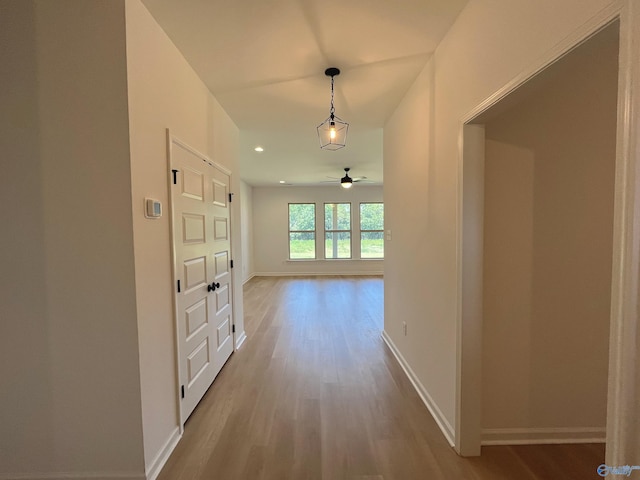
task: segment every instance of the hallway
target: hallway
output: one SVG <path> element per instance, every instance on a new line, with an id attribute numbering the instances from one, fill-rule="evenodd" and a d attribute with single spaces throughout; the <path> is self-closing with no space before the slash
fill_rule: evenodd
<path id="1" fill-rule="evenodd" d="M 159 476 L 158 480 L 305 479 L 433 480 L 456 479 L 596 479 L 596 467 L 604 461 L 604 445 L 485 447 L 480 458 L 460 458 L 448 444 L 392 354 L 381 339 L 383 324 L 383 279 L 378 277 L 317 277 L 313 278 L 257 277 L 245 284 L 245 323 L 248 340 L 230 359 L 187 423 L 183 437 Z"/>

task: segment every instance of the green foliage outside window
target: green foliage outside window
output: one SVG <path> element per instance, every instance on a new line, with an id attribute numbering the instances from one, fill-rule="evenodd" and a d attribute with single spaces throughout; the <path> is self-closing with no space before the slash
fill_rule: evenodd
<path id="1" fill-rule="evenodd" d="M 289 259 L 316 259 L 315 244 L 315 204 L 289 204 Z"/>
<path id="2" fill-rule="evenodd" d="M 327 203 L 325 206 L 325 258 L 330 259 L 346 259 L 351 258 L 351 203 Z"/>
<path id="3" fill-rule="evenodd" d="M 289 231 L 315 231 L 315 204 L 289 204 Z"/>
<path id="4" fill-rule="evenodd" d="M 351 244 L 351 203 L 329 203 L 324 205 L 324 257 L 328 259 L 347 259 L 352 257 Z M 316 205 L 312 203 L 304 204 L 289 204 L 289 259 L 316 259 Z M 367 259 L 384 259 L 384 203 L 360 203 L 359 208 L 360 240 L 360 258 Z"/>
<path id="5" fill-rule="evenodd" d="M 384 207 L 383 203 L 360 203 L 360 210 L 361 249 L 361 258 L 384 258 Z"/>

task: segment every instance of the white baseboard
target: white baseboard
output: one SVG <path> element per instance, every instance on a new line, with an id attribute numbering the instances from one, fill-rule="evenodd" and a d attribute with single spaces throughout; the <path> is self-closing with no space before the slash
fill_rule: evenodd
<path id="1" fill-rule="evenodd" d="M 481 445 L 485 446 L 496 445 L 516 445 L 539 444 L 565 444 L 588 443 L 605 443 L 606 431 L 604 427 L 560 427 L 556 428 L 513 428 L 483 429 L 482 436 Z"/>
<path id="2" fill-rule="evenodd" d="M 242 284 L 244 285 L 248 282 L 257 275 L 254 273 L 252 273 L 247 279 L 243 280 Z"/>
<path id="3" fill-rule="evenodd" d="M 383 271 L 349 271 L 347 272 L 259 272 L 252 275 L 255 277 L 277 277 L 281 276 L 286 277 L 298 277 L 321 276 L 383 276 Z"/>
<path id="4" fill-rule="evenodd" d="M 382 331 L 382 338 L 389 347 L 425 405 L 431 414 L 450 446 L 454 447 L 454 443 L 455 435 L 454 430 L 426 389 L 421 383 L 402 355 L 386 332 Z"/>
<path id="5" fill-rule="evenodd" d="M 85 472 L 81 473 L 69 472 L 58 472 L 54 473 L 32 473 L 10 474 L 0 474 L 0 480 L 147 480 L 144 474 L 140 473 L 109 473 Z"/>
<path id="6" fill-rule="evenodd" d="M 244 343 L 246 341 L 247 337 L 246 333 L 243 331 L 240 335 L 236 342 L 236 346 L 235 347 L 236 350 L 239 350 Z"/>
<path id="7" fill-rule="evenodd" d="M 181 438 L 180 428 L 176 427 L 165 443 L 162 449 L 158 453 L 151 463 L 146 467 L 146 480 L 155 480 L 178 443 Z"/>

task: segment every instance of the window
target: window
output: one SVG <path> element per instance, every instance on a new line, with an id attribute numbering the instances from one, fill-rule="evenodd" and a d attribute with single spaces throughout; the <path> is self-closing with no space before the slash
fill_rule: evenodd
<path id="1" fill-rule="evenodd" d="M 289 260 L 315 260 L 321 257 L 328 260 L 341 259 L 373 259 L 382 260 L 384 256 L 384 204 L 380 202 L 370 202 L 356 203 L 356 208 L 352 212 L 352 203 L 292 203 L 288 204 L 289 224 Z M 360 236 L 360 244 L 352 245 L 352 235 Z M 324 212 L 324 233 L 320 230 L 322 226 L 322 220 L 318 218 Z M 318 250 L 324 248 L 324 257 L 317 256 L 322 254 Z"/>
<path id="2" fill-rule="evenodd" d="M 351 258 L 351 203 L 328 203 L 323 206 L 325 206 L 325 258 L 330 259 L 346 259 Z"/>
<path id="3" fill-rule="evenodd" d="M 384 212 L 383 203 L 361 203 L 360 206 L 361 258 L 384 258 Z"/>
<path id="4" fill-rule="evenodd" d="M 315 217 L 315 204 L 289 204 L 289 259 L 316 259 L 315 234 L 315 228 L 316 224 Z"/>

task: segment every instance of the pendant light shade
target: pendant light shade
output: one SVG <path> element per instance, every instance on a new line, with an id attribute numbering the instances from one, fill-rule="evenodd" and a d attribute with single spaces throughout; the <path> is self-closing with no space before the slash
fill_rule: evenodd
<path id="1" fill-rule="evenodd" d="M 325 70 L 325 75 L 331 76 L 331 97 L 330 114 L 328 118 L 317 127 L 317 131 L 320 143 L 320 148 L 327 150 L 337 150 L 346 146 L 346 140 L 349 124 L 341 119 L 335 114 L 334 99 L 334 77 L 340 74 L 340 69 L 332 67 Z"/>

